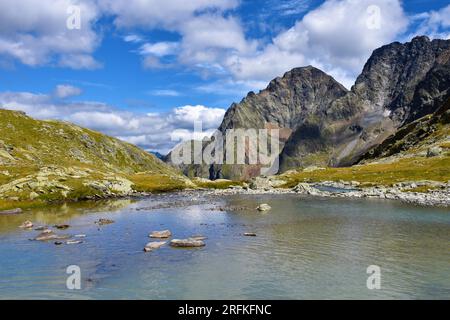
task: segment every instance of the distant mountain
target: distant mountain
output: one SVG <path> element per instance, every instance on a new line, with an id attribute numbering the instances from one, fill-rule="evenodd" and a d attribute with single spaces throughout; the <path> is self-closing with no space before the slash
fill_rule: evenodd
<path id="1" fill-rule="evenodd" d="M 165 156 L 158 152 L 153 151 L 149 152 L 156 157 L 161 160 L 164 160 Z"/>
<path id="2" fill-rule="evenodd" d="M 281 133 L 280 150 L 280 172 L 310 166 L 349 166 L 356 163 L 370 150 L 380 145 L 401 128 L 424 116 L 434 113 L 450 96 L 450 40 L 434 40 L 421 36 L 403 44 L 396 42 L 382 47 L 374 51 L 350 92 L 330 76 L 311 66 L 291 70 L 282 77 L 274 79 L 267 88 L 256 94 L 252 92 L 238 104 L 233 104 L 227 112 L 219 129 L 223 134 L 227 129 L 246 128 L 279 128 Z M 200 176 L 215 179 L 221 178 L 244 179 L 259 175 L 258 166 L 242 165 L 192 165 L 183 167 L 184 172 L 192 176 Z"/>

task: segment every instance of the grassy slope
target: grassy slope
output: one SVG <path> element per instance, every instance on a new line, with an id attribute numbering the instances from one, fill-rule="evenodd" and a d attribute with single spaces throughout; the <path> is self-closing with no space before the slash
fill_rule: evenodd
<path id="1" fill-rule="evenodd" d="M 50 180 L 64 180 L 59 182 L 73 190 L 64 196 L 57 192 L 40 194 L 39 198 L 29 202 L 29 192 L 18 192 L 19 202 L 9 200 L 5 197 L 0 197 L 0 209 L 20 206 L 31 206 L 47 201 L 79 199 L 89 195 L 96 195 L 98 191 L 84 185 L 87 180 L 92 181 L 117 177 L 127 179 L 134 183 L 133 189 L 137 191 L 166 191 L 184 188 L 189 182 L 175 170 L 168 166 L 152 155 L 132 145 L 90 130 L 79 127 L 69 123 L 54 121 L 39 121 L 26 116 L 22 113 L 0 109 L 0 186 L 24 177 L 35 177 L 41 172 L 42 168 L 49 167 L 53 170 L 70 170 L 74 171 L 63 178 L 57 176 L 47 175 Z M 77 176 L 77 172 L 83 173 L 82 177 Z"/>
<path id="2" fill-rule="evenodd" d="M 401 138 L 392 142 L 387 150 L 392 150 L 379 159 L 371 159 L 356 166 L 345 168 L 328 168 L 311 172 L 300 171 L 287 173 L 281 176 L 286 182 L 286 187 L 292 187 L 300 182 L 337 181 L 357 181 L 367 185 L 383 185 L 388 186 L 399 182 L 429 180 L 444 182 L 450 181 L 450 125 L 448 121 L 448 110 L 445 118 L 440 116 L 439 121 L 430 121 L 433 116 L 427 116 L 419 120 L 408 129 L 408 135 L 403 131 Z M 427 158 L 427 150 L 432 147 L 442 147 L 442 155 L 435 157 Z M 424 127 L 428 130 L 424 135 Z"/>

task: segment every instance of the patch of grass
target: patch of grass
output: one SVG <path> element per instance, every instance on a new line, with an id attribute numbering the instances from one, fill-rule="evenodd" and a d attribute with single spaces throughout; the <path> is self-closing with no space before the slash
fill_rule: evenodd
<path id="1" fill-rule="evenodd" d="M 437 188 L 439 187 L 425 186 L 421 186 L 414 188 L 406 190 L 405 190 L 406 192 L 417 193 L 429 193 L 431 191 L 439 189 Z"/>
<path id="2" fill-rule="evenodd" d="M 442 182 L 446 182 L 450 180 L 450 157 L 425 158 L 406 158 L 390 163 L 378 163 L 361 165 L 345 168 L 328 168 L 325 170 L 310 172 L 298 172 L 280 176 L 287 182 L 283 187 L 290 188 L 301 182 L 340 181 L 357 181 L 365 185 L 381 185 L 390 186 L 398 182 L 411 181 L 430 180 Z"/>
<path id="3" fill-rule="evenodd" d="M 134 183 L 134 189 L 139 192 L 163 192 L 176 191 L 181 190 L 186 188 L 186 184 L 183 180 L 168 175 L 162 174 L 137 174 L 126 177 Z"/>

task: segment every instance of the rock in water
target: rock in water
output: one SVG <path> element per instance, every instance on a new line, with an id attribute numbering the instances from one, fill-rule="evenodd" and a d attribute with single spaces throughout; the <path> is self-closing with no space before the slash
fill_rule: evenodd
<path id="1" fill-rule="evenodd" d="M 65 243 L 68 245 L 80 244 L 84 242 L 83 241 L 77 240 L 69 240 Z"/>
<path id="2" fill-rule="evenodd" d="M 257 210 L 261 212 L 268 211 L 272 209 L 268 204 L 262 204 L 258 206 L 257 209 Z"/>
<path id="3" fill-rule="evenodd" d="M 255 237 L 258 235 L 255 233 L 244 233 L 244 236 L 249 237 Z"/>
<path id="4" fill-rule="evenodd" d="M 160 248 L 166 244 L 166 242 L 151 242 L 147 244 L 144 249 L 145 252 L 150 252 L 152 251 Z"/>
<path id="5" fill-rule="evenodd" d="M 151 238 L 166 239 L 171 237 L 172 235 L 171 231 L 169 230 L 165 230 L 163 231 L 154 231 L 148 236 Z"/>
<path id="6" fill-rule="evenodd" d="M 31 228 L 33 227 L 33 223 L 30 221 L 26 221 L 19 226 L 21 228 L 28 228 L 26 229 Z"/>
<path id="7" fill-rule="evenodd" d="M 111 224 L 115 222 L 115 221 L 108 219 L 102 219 L 104 218 L 100 219 L 97 221 L 94 222 L 99 225 L 99 226 Z"/>
<path id="8" fill-rule="evenodd" d="M 204 242 L 200 240 L 190 239 L 175 239 L 170 242 L 170 246 L 174 247 L 183 248 L 189 248 L 204 247 L 205 245 L 205 243 Z"/>
<path id="9" fill-rule="evenodd" d="M 69 228 L 70 226 L 66 224 L 63 224 L 59 225 L 55 225 L 54 227 L 57 229 L 64 230 Z"/>
<path id="10" fill-rule="evenodd" d="M 24 211 L 22 209 L 18 208 L 15 209 L 7 210 L 0 211 L 0 215 L 7 215 L 20 214 Z"/>
<path id="11" fill-rule="evenodd" d="M 61 240 L 69 238 L 69 236 L 63 235 L 58 235 L 53 232 L 54 231 L 49 230 L 45 230 L 34 239 L 34 240 L 41 241 L 57 240 Z"/>

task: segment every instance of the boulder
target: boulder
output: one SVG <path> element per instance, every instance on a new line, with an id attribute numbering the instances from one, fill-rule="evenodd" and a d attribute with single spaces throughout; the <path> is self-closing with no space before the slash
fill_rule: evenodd
<path id="1" fill-rule="evenodd" d="M 170 246 L 180 248 L 191 248 L 204 247 L 205 245 L 206 244 L 202 241 L 189 238 L 190 239 L 175 239 L 170 242 Z"/>
<path id="2" fill-rule="evenodd" d="M 160 248 L 166 244 L 167 243 L 163 241 L 161 242 L 151 242 L 147 244 L 144 248 L 145 253 L 146 252 L 150 252 L 152 251 Z"/>
<path id="3" fill-rule="evenodd" d="M 166 239 L 171 237 L 172 235 L 171 231 L 169 230 L 165 230 L 163 231 L 154 231 L 148 236 L 151 238 Z"/>
<path id="4" fill-rule="evenodd" d="M 30 221 L 26 221 L 24 222 L 18 227 L 23 228 L 31 228 L 33 227 L 33 223 Z"/>
<path id="5" fill-rule="evenodd" d="M 441 155 L 443 151 L 442 148 L 438 147 L 432 147 L 427 150 L 427 156 L 428 158 L 432 157 L 436 157 Z"/>
<path id="6" fill-rule="evenodd" d="M 272 209 L 271 206 L 270 206 L 267 204 L 262 204 L 258 206 L 257 209 L 257 210 L 261 212 L 268 211 Z"/>

